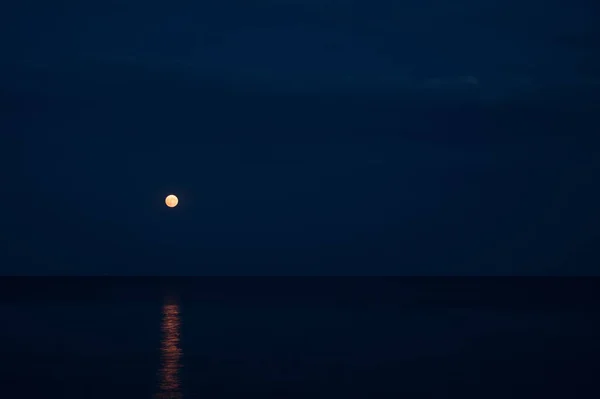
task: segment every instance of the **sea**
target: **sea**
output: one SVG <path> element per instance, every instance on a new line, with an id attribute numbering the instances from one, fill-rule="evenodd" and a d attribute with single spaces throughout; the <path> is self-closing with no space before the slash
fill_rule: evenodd
<path id="1" fill-rule="evenodd" d="M 495 398 L 532 398 L 548 396 L 571 398 L 598 397 L 597 363 L 600 353 L 599 281 L 595 279 L 535 278 L 279 278 L 275 277 L 130 278 L 0 278 L 0 310 L 3 317 L 0 338 L 2 398 L 244 398 L 252 396 L 264 398 L 439 398 L 462 397 Z"/>

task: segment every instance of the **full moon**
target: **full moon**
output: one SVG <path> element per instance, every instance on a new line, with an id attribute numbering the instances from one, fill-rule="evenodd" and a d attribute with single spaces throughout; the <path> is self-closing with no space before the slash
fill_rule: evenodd
<path id="1" fill-rule="evenodd" d="M 173 208 L 177 206 L 178 204 L 178 198 L 174 195 L 168 195 L 165 200 L 166 205 L 171 208 Z"/>

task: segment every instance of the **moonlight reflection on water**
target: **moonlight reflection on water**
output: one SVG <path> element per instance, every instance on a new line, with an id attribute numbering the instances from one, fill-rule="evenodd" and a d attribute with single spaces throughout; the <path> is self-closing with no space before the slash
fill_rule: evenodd
<path id="1" fill-rule="evenodd" d="M 168 300 L 163 307 L 162 313 L 163 313 L 162 323 L 161 360 L 161 367 L 159 371 L 159 391 L 156 397 L 163 399 L 178 399 L 182 398 L 180 377 L 179 372 L 181 366 L 180 362 L 182 353 L 180 347 L 180 316 L 179 305 L 172 300 Z"/>

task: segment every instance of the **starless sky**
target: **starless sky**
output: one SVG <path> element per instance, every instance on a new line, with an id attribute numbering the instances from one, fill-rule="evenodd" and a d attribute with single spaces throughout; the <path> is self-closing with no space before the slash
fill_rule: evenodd
<path id="1" fill-rule="evenodd" d="M 598 9 L 594 2 L 490 1 L 251 1 L 161 2 L 131 0 L 119 2 L 28 2 L 0 6 L 0 127 L 4 170 L 1 274 L 597 274 L 598 257 L 598 101 L 600 79 Z M 179 197 L 179 207 L 168 210 L 163 201 L 171 192 Z"/>

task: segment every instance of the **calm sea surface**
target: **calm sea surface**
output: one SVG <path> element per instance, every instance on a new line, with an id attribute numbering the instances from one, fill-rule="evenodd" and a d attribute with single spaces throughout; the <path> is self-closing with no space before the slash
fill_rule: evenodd
<path id="1" fill-rule="evenodd" d="M 71 398 L 232 398 L 258 394 L 266 398 L 397 397 L 412 398 L 468 396 L 489 398 L 528 397 L 552 393 L 567 397 L 593 397 L 598 390 L 594 369 L 600 351 L 598 313 L 596 306 L 561 305 L 553 304 L 530 306 L 481 304 L 445 305 L 443 300 L 426 304 L 409 300 L 418 296 L 414 291 L 408 299 L 370 301 L 357 294 L 318 298 L 321 294 L 299 296 L 270 292 L 257 296 L 235 295 L 230 286 L 218 295 L 196 295 L 207 285 L 190 283 L 183 289 L 142 291 L 138 283 L 120 283 L 118 290 L 97 290 L 87 295 L 49 280 L 47 292 L 13 297 L 5 296 L 0 304 L 3 320 L 0 345 L 3 360 L 0 369 L 7 397 Z M 240 285 L 263 284 L 260 280 L 248 281 Z"/>

